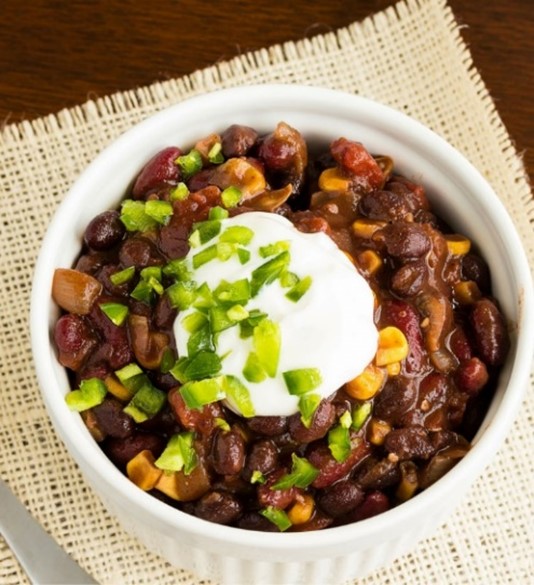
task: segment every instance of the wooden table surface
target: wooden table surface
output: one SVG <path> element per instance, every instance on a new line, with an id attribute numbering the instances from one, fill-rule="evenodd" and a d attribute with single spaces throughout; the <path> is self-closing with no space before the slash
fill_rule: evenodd
<path id="1" fill-rule="evenodd" d="M 0 24 L 0 124 L 34 118 L 82 103 L 88 99 L 170 78 L 178 77 L 245 52 L 290 40 L 297 40 L 342 27 L 395 3 L 387 0 L 327 0 L 320 2 L 305 0 L 234 1 L 156 0 L 145 2 L 138 0 L 33 0 L 21 4 L 20 0 L 2 0 Z M 462 33 L 472 52 L 474 60 L 518 149 L 522 153 L 531 179 L 534 175 L 534 15 L 533 0 L 448 0 L 462 28 Z"/>

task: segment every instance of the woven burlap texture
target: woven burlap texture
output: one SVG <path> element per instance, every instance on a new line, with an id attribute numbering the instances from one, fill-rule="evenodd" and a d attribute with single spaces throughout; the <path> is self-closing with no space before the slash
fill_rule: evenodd
<path id="1" fill-rule="evenodd" d="M 234 85 L 273 82 L 298 83 L 336 88 L 372 98 L 403 111 L 426 124 L 452 143 L 485 175 L 503 201 L 516 224 L 534 267 L 534 206 L 522 164 L 466 48 L 451 10 L 443 0 L 409 0 L 343 30 L 296 43 L 289 43 L 242 56 L 179 80 L 173 80 L 90 102 L 57 115 L 5 127 L 0 135 L 0 250 L 0 325 L 1 331 L 0 364 L 0 473 L 47 531 L 101 583 L 198 584 L 194 576 L 171 567 L 128 536 L 93 495 L 52 428 L 39 393 L 31 358 L 28 317 L 32 272 L 41 241 L 52 214 L 80 172 L 92 158 L 121 133 L 154 112 L 196 94 Z M 451 584 L 529 583 L 534 581 L 533 441 L 534 396 L 531 392 L 503 448 L 461 506 L 444 527 L 410 553 L 388 567 L 359 581 L 366 584 L 434 583 Z M 0 538 L 0 584 L 28 583 L 26 577 L 4 542 Z"/>

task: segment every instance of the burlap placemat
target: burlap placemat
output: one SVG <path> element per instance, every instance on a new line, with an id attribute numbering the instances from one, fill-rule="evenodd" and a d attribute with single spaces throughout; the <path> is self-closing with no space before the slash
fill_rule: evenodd
<path id="1" fill-rule="evenodd" d="M 101 583 L 196 584 L 195 576 L 172 568 L 131 539 L 107 513 L 89 489 L 49 423 L 36 382 L 30 350 L 28 313 L 32 271 L 42 236 L 57 205 L 84 166 L 115 137 L 151 113 L 196 94 L 223 87 L 264 82 L 284 82 L 326 86 L 360 94 L 388 104 L 415 117 L 449 140 L 486 176 L 507 207 L 516 224 L 534 267 L 534 206 L 523 166 L 462 40 L 454 16 L 443 0 L 409 0 L 338 32 L 244 55 L 187 77 L 119 94 L 38 120 L 5 127 L 0 136 L 0 276 L 1 383 L 0 396 L 0 472 L 42 525 Z M 473 584 L 532 583 L 534 539 L 533 436 L 534 396 L 532 390 L 504 447 L 458 511 L 436 535 L 387 568 L 360 581 L 365 584 L 418 583 Z M 0 584 L 27 583 L 25 575 L 4 542 L 0 538 Z"/>

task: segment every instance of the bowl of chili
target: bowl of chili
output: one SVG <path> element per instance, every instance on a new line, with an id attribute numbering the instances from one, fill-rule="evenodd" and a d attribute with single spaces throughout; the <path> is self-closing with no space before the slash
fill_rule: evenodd
<path id="1" fill-rule="evenodd" d="M 408 117 L 379 103 L 328 89 L 277 85 L 230 89 L 193 98 L 157 114 L 131 129 L 103 151 L 77 180 L 54 216 L 37 262 L 32 296 L 31 331 L 36 368 L 46 405 L 57 432 L 108 510 L 146 546 L 176 565 L 219 582 L 339 582 L 368 573 L 411 548 L 443 522 L 483 470 L 506 436 L 526 388 L 532 351 L 533 304 L 530 271 L 517 234 L 501 202 L 479 172 L 442 138 Z M 248 344 L 240 362 L 235 358 L 242 343 Z"/>

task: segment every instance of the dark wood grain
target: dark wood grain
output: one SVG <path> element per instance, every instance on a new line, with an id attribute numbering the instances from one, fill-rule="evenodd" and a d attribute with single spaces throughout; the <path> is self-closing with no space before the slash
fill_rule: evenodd
<path id="1" fill-rule="evenodd" d="M 166 0 L 143 2 L 136 0 L 34 0 L 24 3 L 19 0 L 3 0 L 0 15 L 0 121 L 6 123 L 30 119 L 81 103 L 88 99 L 170 78 L 178 77 L 245 52 L 289 40 L 296 40 L 345 26 L 393 4 L 387 0 L 331 0 L 323 2 L 311 2 L 307 0 L 273 0 L 263 3 L 247 0 L 230 1 Z M 534 178 L 534 103 L 532 96 L 534 85 L 534 12 L 531 0 L 488 0 L 481 2 L 449 1 L 462 28 L 462 33 L 471 50 L 474 60 L 519 151 L 523 153 L 530 176 Z"/>

